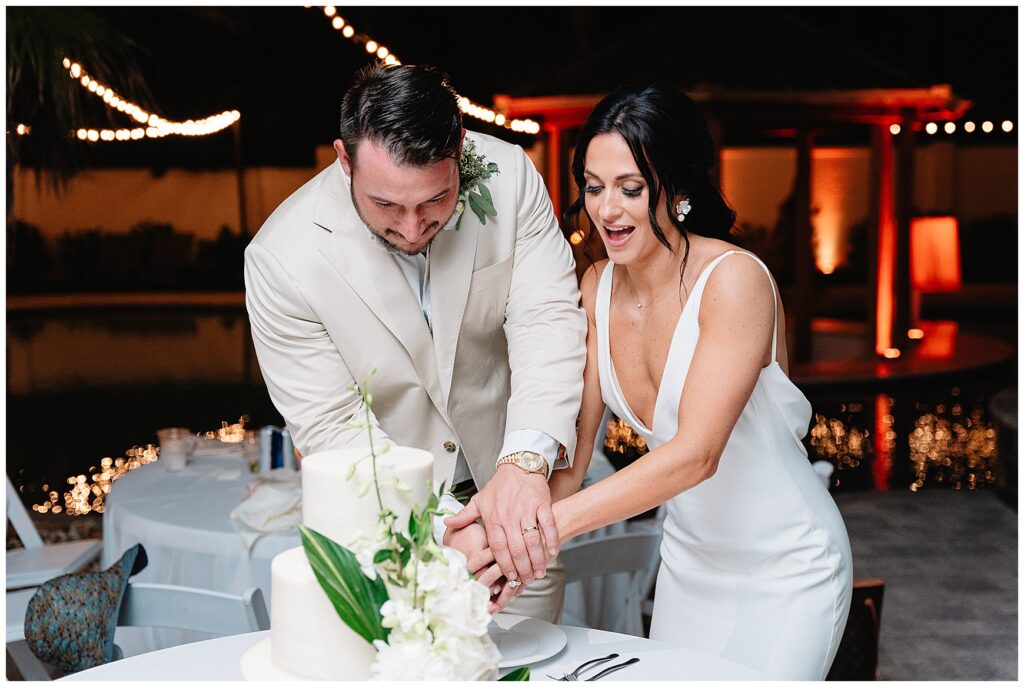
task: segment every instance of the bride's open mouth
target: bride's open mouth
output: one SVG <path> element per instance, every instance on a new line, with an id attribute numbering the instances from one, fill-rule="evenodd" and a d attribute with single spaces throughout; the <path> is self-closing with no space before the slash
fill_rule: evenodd
<path id="1" fill-rule="evenodd" d="M 624 245 L 635 230 L 635 227 L 631 225 L 619 226 L 610 226 L 606 225 L 603 227 L 609 244 L 616 247 Z"/>

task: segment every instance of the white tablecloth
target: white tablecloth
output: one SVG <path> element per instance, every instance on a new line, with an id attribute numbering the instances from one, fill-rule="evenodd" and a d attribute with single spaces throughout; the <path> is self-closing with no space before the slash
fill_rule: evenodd
<path id="1" fill-rule="evenodd" d="M 625 635 L 581 628 L 562 626 L 568 641 L 565 649 L 554 656 L 531 666 L 531 681 L 549 681 L 548 674 L 558 677 L 588 660 L 615 652 L 621 655 L 601 668 L 612 665 L 636 656 L 641 661 L 605 677 L 601 681 L 669 680 L 768 680 L 768 676 L 749 668 L 697 651 Z M 68 676 L 63 680 L 100 681 L 180 680 L 189 681 L 241 680 L 240 659 L 247 650 L 270 635 L 269 631 L 220 638 L 171 648 L 125 659 Z M 596 674 L 597 670 L 587 672 L 584 676 Z"/>
<path id="2" fill-rule="evenodd" d="M 301 544 L 297 532 L 264 535 L 248 552 L 230 513 L 243 498 L 246 485 L 255 477 L 244 470 L 242 461 L 234 457 L 197 456 L 182 472 L 170 472 L 159 462 L 143 466 L 123 476 L 115 482 L 105 503 L 103 565 L 110 566 L 131 546 L 142 542 L 148 556 L 148 565 L 133 581 L 188 586 L 241 595 L 249 587 L 260 587 L 269 606 L 271 602 L 271 560 L 277 554 Z M 127 656 L 210 637 L 199 633 L 160 629 L 118 628 L 115 640 Z"/>

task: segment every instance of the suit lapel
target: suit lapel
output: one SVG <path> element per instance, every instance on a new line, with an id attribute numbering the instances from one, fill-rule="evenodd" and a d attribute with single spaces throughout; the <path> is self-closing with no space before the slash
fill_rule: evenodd
<path id="1" fill-rule="evenodd" d="M 353 207 L 340 164 L 336 162 L 321 183 L 314 213 L 314 222 L 331 232 L 319 247 L 320 251 L 379 321 L 393 334 L 407 351 L 424 387 L 439 410 L 444 411 L 445 406 L 439 382 L 431 336 L 418 302 L 409 287 L 401 270 L 392 256 L 373 243 L 364 224 Z M 381 361 L 380 366 L 386 366 L 388 361 Z"/>
<path id="2" fill-rule="evenodd" d="M 433 326 L 434 349 L 445 406 L 448 402 L 458 341 L 468 297 L 475 259 L 477 243 L 481 229 L 478 219 L 467 208 L 459 229 L 440 232 L 430 248 L 431 311 Z"/>

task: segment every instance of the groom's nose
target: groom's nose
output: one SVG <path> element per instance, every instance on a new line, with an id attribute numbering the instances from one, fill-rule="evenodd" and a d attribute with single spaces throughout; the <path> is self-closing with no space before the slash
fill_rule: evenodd
<path id="1" fill-rule="evenodd" d="M 424 218 L 415 213 L 410 213 L 398 228 L 399 233 L 410 243 L 416 243 L 425 233 L 429 224 Z"/>

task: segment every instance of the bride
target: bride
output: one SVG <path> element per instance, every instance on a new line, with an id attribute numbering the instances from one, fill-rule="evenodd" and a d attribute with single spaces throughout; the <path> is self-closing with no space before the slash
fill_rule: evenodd
<path id="1" fill-rule="evenodd" d="M 705 651 L 782 679 L 821 680 L 826 676 L 843 633 L 852 594 L 852 558 L 845 527 L 837 507 L 811 467 L 801 441 L 809 425 L 811 405 L 788 377 L 783 308 L 771 275 L 761 260 L 727 242 L 735 217 L 708 175 L 716 156 L 701 113 L 688 97 L 670 86 L 624 87 L 602 100 L 587 119 L 576 148 L 571 170 L 581 194 L 565 215 L 573 230 L 584 207 L 610 258 L 588 269 L 580 286 L 589 324 L 584 395 L 575 460 L 571 468 L 555 471 L 551 478 L 556 524 L 561 542 L 667 503 L 662 550 L 650 638 Z M 606 405 L 646 440 L 651 452 L 604 480 L 579 492 Z"/>

